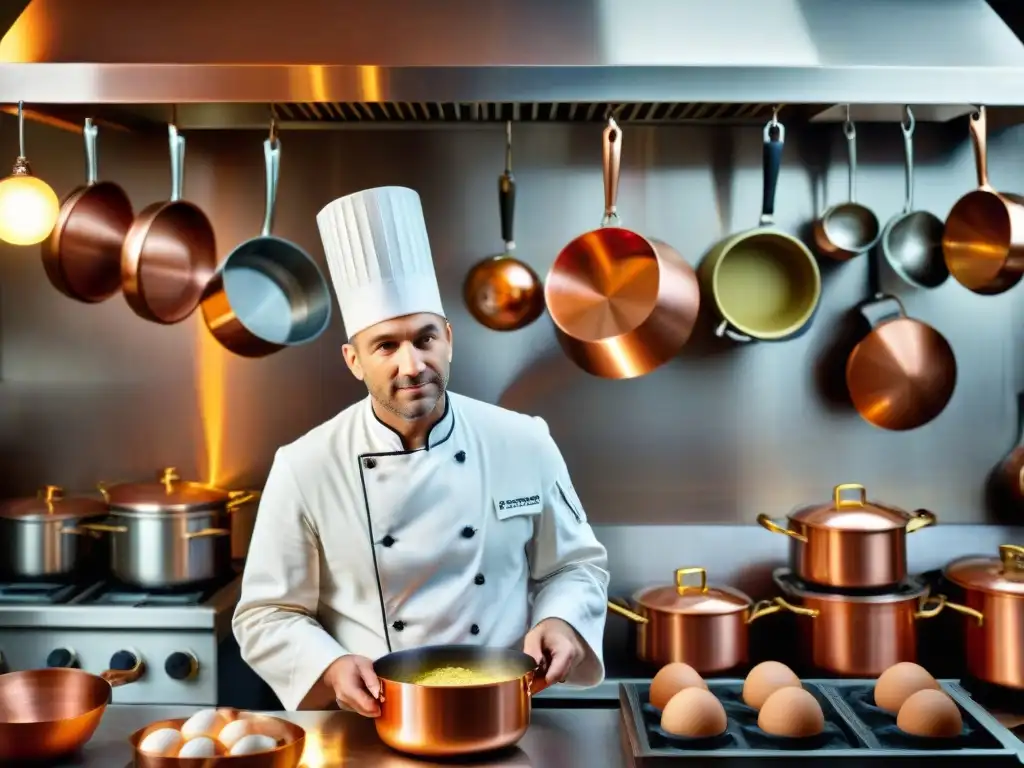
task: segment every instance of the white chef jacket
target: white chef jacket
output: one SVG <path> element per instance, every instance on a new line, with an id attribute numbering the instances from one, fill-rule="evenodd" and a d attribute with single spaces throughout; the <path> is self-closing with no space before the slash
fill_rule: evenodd
<path id="1" fill-rule="evenodd" d="M 400 436 L 376 417 L 369 396 L 294 442 L 278 450 L 261 499 L 232 626 L 244 659 L 271 687 L 287 710 L 327 707 L 335 697 L 319 680 L 331 662 L 348 653 L 376 659 L 392 651 L 434 644 L 473 644 L 521 648 L 525 632 L 542 620 L 554 616 L 572 625 L 585 643 L 586 656 L 565 682 L 574 685 L 597 685 L 604 677 L 602 646 L 609 575 L 606 550 L 594 536 L 561 455 L 543 420 L 448 392 L 445 415 L 431 428 L 425 449 L 405 451 Z"/>

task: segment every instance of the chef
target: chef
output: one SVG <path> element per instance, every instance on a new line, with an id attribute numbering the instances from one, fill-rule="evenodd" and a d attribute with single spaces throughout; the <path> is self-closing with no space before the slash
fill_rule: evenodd
<path id="1" fill-rule="evenodd" d="M 606 550 L 594 536 L 564 461 L 544 421 L 447 391 L 452 351 L 452 330 L 444 317 L 419 195 L 409 188 L 383 186 L 334 200 L 316 216 L 348 340 L 341 351 L 352 374 L 366 384 L 369 395 L 276 453 L 262 496 L 232 625 L 244 660 L 265 680 L 288 710 L 326 708 L 337 704 L 371 717 L 379 715 L 373 660 L 393 651 L 435 644 L 472 644 L 521 648 L 546 666 L 547 680 L 589 687 L 603 680 L 602 638 L 605 623 L 608 578 Z"/>

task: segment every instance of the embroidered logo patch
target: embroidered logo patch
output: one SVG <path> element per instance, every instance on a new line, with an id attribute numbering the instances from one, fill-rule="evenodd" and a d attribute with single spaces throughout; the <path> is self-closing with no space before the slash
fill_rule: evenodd
<path id="1" fill-rule="evenodd" d="M 501 511 L 535 506 L 540 504 L 541 500 L 539 495 L 532 495 L 523 497 L 502 500 L 498 502 L 498 509 Z"/>

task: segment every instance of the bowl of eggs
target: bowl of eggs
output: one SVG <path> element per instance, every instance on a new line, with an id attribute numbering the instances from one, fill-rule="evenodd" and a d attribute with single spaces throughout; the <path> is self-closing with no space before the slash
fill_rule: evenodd
<path id="1" fill-rule="evenodd" d="M 305 744 L 305 731 L 297 725 L 275 717 L 226 708 L 200 710 L 188 718 L 157 721 L 139 730 L 129 738 L 135 752 L 135 768 L 212 768 L 217 765 L 226 768 L 295 768 L 299 765 Z"/>

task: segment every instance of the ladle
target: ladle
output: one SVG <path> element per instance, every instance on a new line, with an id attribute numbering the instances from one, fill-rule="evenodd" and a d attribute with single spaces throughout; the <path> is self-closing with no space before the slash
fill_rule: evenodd
<path id="1" fill-rule="evenodd" d="M 880 244 L 882 254 L 895 273 L 905 282 L 915 287 L 932 289 L 942 285 L 950 275 L 941 245 L 945 223 L 931 212 L 913 210 L 914 175 L 913 136 L 916 123 L 911 109 L 908 105 L 905 109 L 906 120 L 900 124 L 904 140 L 905 160 L 905 200 L 902 212 L 889 221 L 883 232 Z"/>
<path id="2" fill-rule="evenodd" d="M 849 165 L 848 201 L 829 208 L 814 225 L 814 241 L 820 254 L 837 261 L 845 261 L 862 254 L 874 247 L 881 236 L 881 227 L 877 217 L 869 208 L 856 202 L 856 179 L 857 169 L 856 130 L 847 105 L 847 115 L 843 127 L 847 142 Z"/>

